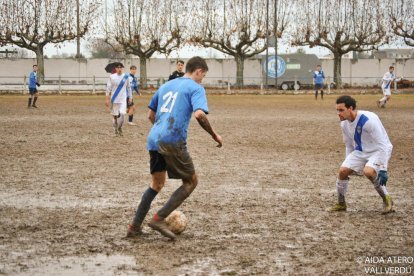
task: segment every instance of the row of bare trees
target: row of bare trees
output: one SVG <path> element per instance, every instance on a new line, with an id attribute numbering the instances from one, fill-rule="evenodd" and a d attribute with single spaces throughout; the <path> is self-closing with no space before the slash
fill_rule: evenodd
<path id="1" fill-rule="evenodd" d="M 414 6 L 412 0 L 396 0 L 392 1 L 380 0 L 212 0 L 196 1 L 174 0 L 121 0 L 113 2 L 105 28 L 98 24 L 104 2 L 87 0 L 0 0 L 0 45 L 13 44 L 30 50 L 36 53 L 41 77 L 44 73 L 43 58 L 43 50 L 46 44 L 51 43 L 55 44 L 81 37 L 93 28 L 107 35 L 103 40 L 113 48 L 140 57 L 140 70 L 141 84 L 146 87 L 146 62 L 155 52 L 167 55 L 186 44 L 213 48 L 234 58 L 237 64 L 237 85 L 243 85 L 244 60 L 261 53 L 267 49 L 266 40 L 269 37 L 283 38 L 295 46 L 323 47 L 328 49 L 334 54 L 334 81 L 341 86 L 341 56 L 351 51 L 361 52 L 371 50 L 388 43 L 396 37 L 402 38 L 408 46 L 414 46 Z M 80 27 L 76 23 L 76 5 L 78 1 L 80 8 Z"/>

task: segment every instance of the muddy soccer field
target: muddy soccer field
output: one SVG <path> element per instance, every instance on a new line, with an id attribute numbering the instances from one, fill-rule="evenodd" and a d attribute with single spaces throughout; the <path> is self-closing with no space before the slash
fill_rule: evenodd
<path id="1" fill-rule="evenodd" d="M 0 274 L 13 275 L 242 275 L 364 275 L 368 272 L 399 268 L 413 274 L 414 238 L 414 95 L 395 95 L 386 109 L 377 109 L 375 101 L 380 95 L 355 95 L 359 109 L 375 111 L 380 117 L 394 146 L 389 168 L 390 179 L 387 186 L 394 199 L 396 212 L 385 216 L 381 214 L 382 202 L 370 182 L 362 177 L 352 176 L 348 192 L 348 213 L 329 214 L 324 210 L 336 201 L 335 174 L 343 160 L 345 152 L 334 102 L 337 96 L 328 94 L 323 101 L 315 101 L 311 95 L 288 96 L 284 95 L 209 95 L 210 123 L 224 139 L 223 149 L 216 148 L 214 142 L 193 118 L 190 125 L 188 145 L 199 176 L 199 186 L 180 208 L 189 219 L 188 229 L 173 243 L 145 226 L 146 236 L 130 240 L 124 237 L 140 198 L 150 181 L 149 156 L 146 150 L 146 137 L 151 125 L 146 118 L 149 95 L 137 99 L 138 107 L 134 119 L 138 126 L 124 126 L 124 137 L 115 137 L 111 128 L 111 117 L 104 106 L 104 96 L 40 96 L 37 109 L 26 109 L 27 96 L 2 95 L 0 101 Z M 181 182 L 168 180 L 165 188 L 154 201 L 147 220 L 168 198 Z M 406 258 L 385 263 L 380 258 L 396 257 Z"/>

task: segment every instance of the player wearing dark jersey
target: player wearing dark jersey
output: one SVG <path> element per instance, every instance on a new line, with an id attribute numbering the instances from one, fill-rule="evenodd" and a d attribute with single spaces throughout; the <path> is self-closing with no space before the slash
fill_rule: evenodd
<path id="1" fill-rule="evenodd" d="M 172 73 L 169 77 L 168 81 L 184 76 L 183 68 L 184 66 L 184 61 L 180 60 L 178 60 L 176 64 L 176 68 L 177 70 Z"/>
<path id="2" fill-rule="evenodd" d="M 199 57 L 193 57 L 187 63 L 184 77 L 170 81 L 161 86 L 150 101 L 148 118 L 153 124 L 147 139 L 147 146 L 150 156 L 150 171 L 152 175 L 152 182 L 150 186 L 144 193 L 131 225 L 129 225 L 127 236 L 131 237 L 140 235 L 143 221 L 150 208 L 151 203 L 164 186 L 167 172 L 169 178 L 182 179 L 182 185 L 174 192 L 166 203 L 154 216 L 148 226 L 171 239 L 175 239 L 175 234 L 168 229 L 165 222 L 165 218 L 180 205 L 194 190 L 198 182 L 192 159 L 187 149 L 187 133 L 192 113 L 202 128 L 207 131 L 218 144 L 218 148 L 222 146 L 222 138 L 212 128 L 207 118 L 208 109 L 205 89 L 200 84 L 208 70 L 205 60 Z"/>

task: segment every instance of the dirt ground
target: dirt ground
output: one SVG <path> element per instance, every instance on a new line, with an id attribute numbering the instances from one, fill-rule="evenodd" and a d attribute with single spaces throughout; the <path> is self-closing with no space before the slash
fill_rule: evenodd
<path id="1" fill-rule="evenodd" d="M 26 109 L 27 96 L 2 95 L 0 101 L 0 274 L 15 275 L 291 275 L 361 275 L 398 268 L 398 274 L 413 275 L 414 237 L 414 123 L 414 95 L 395 95 L 386 109 L 377 109 L 375 102 L 379 95 L 356 95 L 359 109 L 377 112 L 386 128 L 394 147 L 389 169 L 390 179 L 387 186 L 394 199 L 396 212 L 385 216 L 381 215 L 382 202 L 367 179 L 355 176 L 351 178 L 348 194 L 348 213 L 328 214 L 325 209 L 336 201 L 336 172 L 344 157 L 345 152 L 334 104 L 337 95 L 327 95 L 324 101 L 315 101 L 311 95 L 210 95 L 209 102 L 211 124 L 225 140 L 221 150 L 193 118 L 191 123 L 188 143 L 200 180 L 199 186 L 180 208 L 189 219 L 188 229 L 173 243 L 145 226 L 146 236 L 131 240 L 123 238 L 142 194 L 150 182 L 149 157 L 145 146 L 150 124 L 146 118 L 149 95 L 139 98 L 135 120 L 139 126 L 124 126 L 124 137 L 115 137 L 112 132 L 110 115 L 105 108 L 103 96 L 42 96 L 38 102 L 39 109 Z M 160 208 L 181 182 L 168 180 L 163 192 L 157 196 L 151 208 L 150 215 Z M 380 258 L 396 257 L 404 258 L 385 263 Z"/>

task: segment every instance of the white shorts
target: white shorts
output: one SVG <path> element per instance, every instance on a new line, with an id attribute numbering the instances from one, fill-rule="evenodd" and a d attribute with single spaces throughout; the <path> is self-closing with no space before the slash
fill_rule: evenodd
<path id="1" fill-rule="evenodd" d="M 350 169 L 354 171 L 358 174 L 362 174 L 365 166 L 373 168 L 378 174 L 378 171 L 383 170 L 387 171 L 388 163 L 391 155 L 391 151 L 384 159 L 384 153 L 378 152 L 370 153 L 370 154 L 355 150 L 348 155 L 340 167 L 345 167 Z"/>
<path id="2" fill-rule="evenodd" d="M 390 96 L 391 94 L 391 89 L 389 88 L 382 88 L 383 92 L 383 95 Z"/>
<path id="3" fill-rule="evenodd" d="M 113 103 L 111 106 L 111 113 L 113 116 L 124 115 L 126 114 L 126 108 L 127 106 L 126 101 L 124 101 L 120 103 Z"/>

